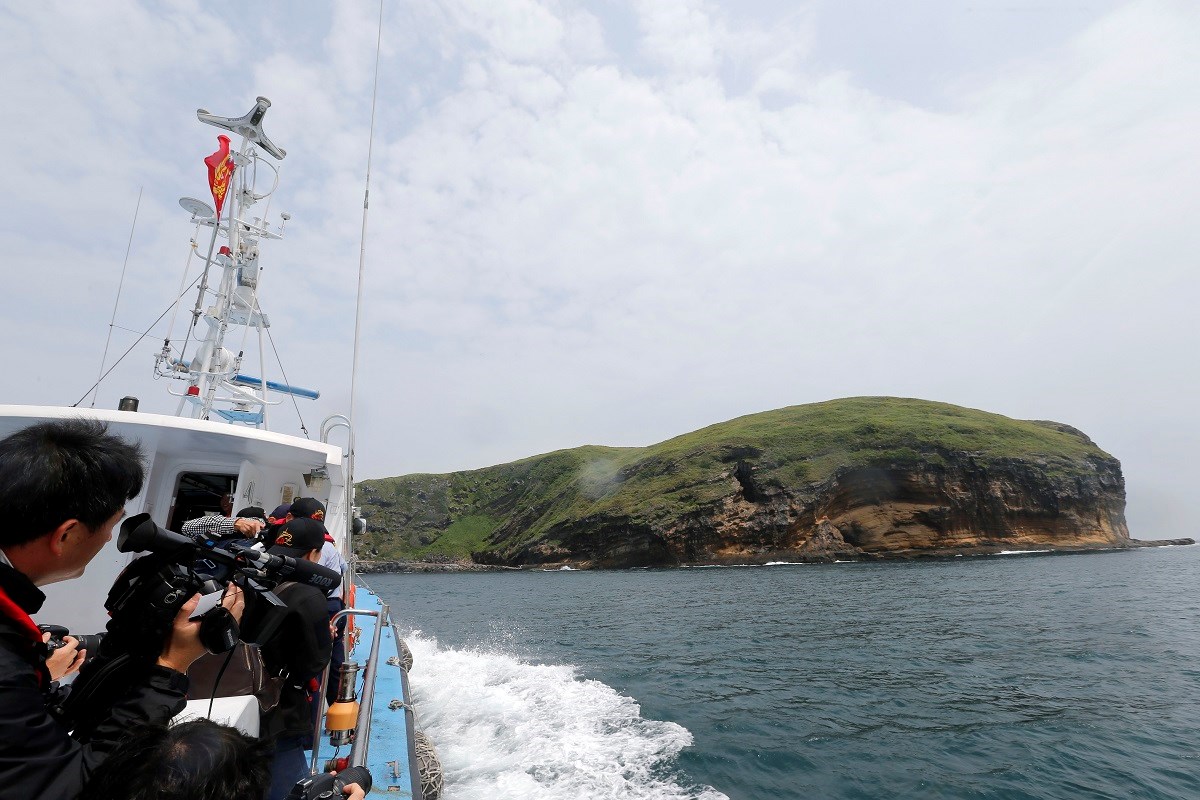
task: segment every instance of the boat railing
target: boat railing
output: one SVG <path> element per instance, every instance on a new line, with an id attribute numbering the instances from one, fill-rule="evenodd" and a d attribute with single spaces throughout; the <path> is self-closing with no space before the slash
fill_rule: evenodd
<path id="1" fill-rule="evenodd" d="M 354 433 L 350 419 L 342 414 L 335 414 L 323 419 L 320 429 L 320 440 L 328 445 L 330 436 L 335 429 L 346 428 L 348 441 L 342 457 L 346 463 L 345 475 L 346 474 L 344 503 L 346 524 L 342 555 L 350 566 L 350 574 L 347 580 L 352 583 L 355 577 L 355 573 L 352 556 L 353 551 L 352 540 L 354 532 L 354 464 L 353 460 L 354 448 Z"/>
<path id="2" fill-rule="evenodd" d="M 354 616 L 368 616 L 376 618 L 375 630 L 363 675 L 363 687 L 358 700 L 359 706 L 349 759 L 349 766 L 365 766 L 367 762 L 379 649 L 385 627 L 390 624 L 389 608 L 388 604 L 381 604 L 380 610 L 348 608 L 338 612 L 332 617 L 331 622 L 334 626 L 343 618 Z M 321 674 L 319 690 L 316 699 L 321 708 L 313 727 L 313 745 L 311 763 L 311 773 L 316 774 L 318 770 L 321 737 L 323 732 L 325 717 L 326 692 L 332 665 L 326 665 Z"/>

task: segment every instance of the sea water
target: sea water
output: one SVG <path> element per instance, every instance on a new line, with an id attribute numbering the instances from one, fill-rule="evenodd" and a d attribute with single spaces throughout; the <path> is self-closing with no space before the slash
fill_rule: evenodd
<path id="1" fill-rule="evenodd" d="M 933 561 L 697 569 L 367 576 L 405 630 L 416 660 L 412 675 L 419 722 L 435 742 L 446 770 L 446 800 L 512 800 L 860 798 L 1200 798 L 1200 546 L 1078 555 L 1013 554 Z"/>

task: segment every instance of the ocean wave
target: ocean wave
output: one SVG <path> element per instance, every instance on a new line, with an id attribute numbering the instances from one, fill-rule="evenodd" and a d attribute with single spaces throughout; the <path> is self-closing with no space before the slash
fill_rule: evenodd
<path id="1" fill-rule="evenodd" d="M 445 800 L 583 800 L 609 798 L 636 800 L 728 800 L 726 796 L 708 787 L 684 787 L 671 767 L 682 749 L 692 744 L 692 735 L 679 724 L 642 718 L 639 703 L 601 682 L 581 678 L 573 666 L 526 663 L 508 653 L 441 647 L 437 640 L 415 631 L 405 639 L 414 653 L 413 688 L 419 723 L 438 748 L 446 776 Z"/>
<path id="2" fill-rule="evenodd" d="M 990 554 L 992 555 L 1014 555 L 1033 554 L 1054 552 L 1050 549 L 1040 549 L 1036 550 L 1006 550 Z"/>

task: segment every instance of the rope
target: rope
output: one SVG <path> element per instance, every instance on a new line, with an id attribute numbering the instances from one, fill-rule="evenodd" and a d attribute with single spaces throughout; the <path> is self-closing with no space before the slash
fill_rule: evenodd
<path id="1" fill-rule="evenodd" d="M 421 784 L 421 791 L 424 800 L 439 800 L 444 788 L 444 775 L 439 756 L 432 742 L 423 731 L 416 731 L 414 738 L 415 749 L 417 757 L 417 766 Z"/>
<path id="2" fill-rule="evenodd" d="M 439 800 L 444 787 L 444 772 L 440 762 L 440 758 L 432 741 L 423 731 L 416 729 L 414 733 L 414 748 L 416 756 L 416 766 L 420 779 L 423 800 Z M 411 650 L 404 639 L 397 635 L 396 640 L 400 655 L 387 660 L 388 665 L 399 666 L 406 674 L 411 670 L 414 658 Z M 388 706 L 393 711 L 402 709 L 410 711 L 413 716 L 414 728 L 419 728 L 419 720 L 414 706 L 399 699 L 393 699 Z"/>
<path id="3" fill-rule="evenodd" d="M 406 673 L 410 672 L 413 665 L 414 659 L 413 655 L 405 640 L 401 639 L 397 642 L 400 650 L 400 657 L 398 666 Z"/>

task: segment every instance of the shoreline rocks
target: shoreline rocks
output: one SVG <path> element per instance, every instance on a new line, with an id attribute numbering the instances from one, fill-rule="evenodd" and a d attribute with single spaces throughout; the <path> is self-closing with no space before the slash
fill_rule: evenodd
<path id="1" fill-rule="evenodd" d="M 1197 544 L 1193 538 L 1157 540 L 1131 540 L 1119 545 L 1089 545 L 1061 546 L 1031 549 L 1010 549 L 1000 546 L 976 546 L 934 551 L 928 550 L 901 550 L 884 553 L 865 553 L 854 549 L 836 536 L 836 529 L 826 521 L 816 537 L 814 546 L 803 552 L 794 551 L 765 553 L 741 558 L 727 558 L 704 562 L 650 565 L 641 567 L 622 567 L 596 563 L 588 560 L 552 562 L 512 566 L 459 562 L 418 562 L 398 560 L 376 561 L 361 560 L 356 562 L 357 571 L 364 574 L 402 574 L 425 573 L 435 574 L 586 570 L 607 569 L 680 569 L 717 566 L 765 566 L 769 565 L 930 560 L 1007 555 L 1027 555 L 1050 556 L 1123 551 L 1152 547 L 1187 546 Z"/>
<path id="2" fill-rule="evenodd" d="M 454 561 L 422 562 L 399 560 L 364 560 L 360 559 L 355 562 L 356 571 L 363 574 L 447 573 L 518 571 L 518 568 L 501 566 L 477 564 L 470 562 Z"/>

